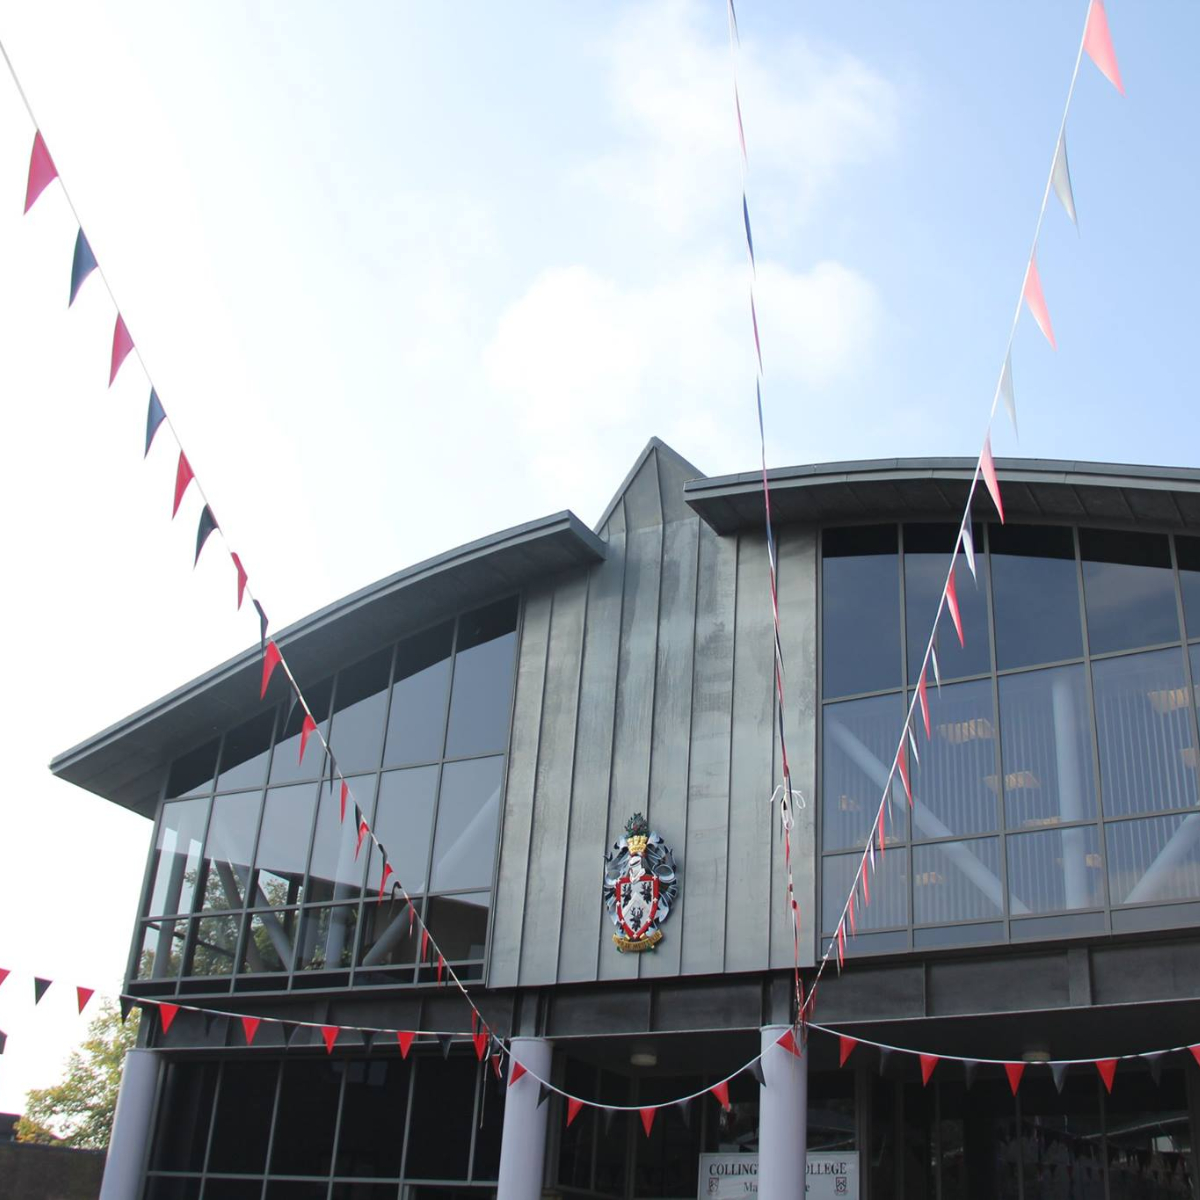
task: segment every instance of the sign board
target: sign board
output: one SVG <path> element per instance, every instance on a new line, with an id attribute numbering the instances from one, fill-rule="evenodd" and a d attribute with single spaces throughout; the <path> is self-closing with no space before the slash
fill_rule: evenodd
<path id="1" fill-rule="evenodd" d="M 699 1159 L 699 1200 L 726 1200 L 758 1195 L 758 1155 L 733 1152 L 732 1153 L 702 1154 Z M 835 1200 L 846 1197 L 856 1200 L 859 1194 L 858 1167 L 858 1152 L 852 1151 L 843 1153 L 811 1152 L 807 1155 L 806 1200 Z"/>

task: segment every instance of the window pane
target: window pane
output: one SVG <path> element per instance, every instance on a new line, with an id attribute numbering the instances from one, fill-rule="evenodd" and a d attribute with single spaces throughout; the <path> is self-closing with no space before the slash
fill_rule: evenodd
<path id="1" fill-rule="evenodd" d="M 338 677 L 331 743 L 339 767 L 344 774 L 377 770 L 381 761 L 388 686 L 392 654 L 390 649 L 341 672 Z"/>
<path id="2" fill-rule="evenodd" d="M 1001 677 L 999 687 L 1006 823 L 1010 829 L 1095 819 L 1097 812 L 1090 716 L 1084 670 L 1081 664 Z"/>
<path id="3" fill-rule="evenodd" d="M 402 1136 L 406 1118 L 410 1068 L 408 1061 L 393 1058 L 375 1061 L 347 1061 L 342 1114 L 335 1161 L 335 1173 L 339 1175 L 379 1178 L 398 1177 L 401 1163 Z"/>
<path id="4" fill-rule="evenodd" d="M 449 685 L 453 622 L 447 623 L 400 643 L 397 649 L 395 673 L 388 719 L 385 758 L 385 766 L 431 761 L 440 757 L 443 746 L 447 691 Z"/>
<path id="5" fill-rule="evenodd" d="M 504 758 L 495 757 L 447 764 L 443 769 L 438 811 L 431 885 L 434 890 L 455 890 L 491 886 L 496 846 Z"/>
<path id="6" fill-rule="evenodd" d="M 1104 904 L 1103 864 L 1097 827 L 1089 825 L 1009 837 L 1006 846 L 1011 910 L 1014 915 L 1096 907 Z"/>
<path id="7" fill-rule="evenodd" d="M 473 1058 L 453 1054 L 447 1061 L 425 1056 L 416 1061 L 416 1077 L 405 1172 L 408 1177 L 430 1179 L 466 1179 L 470 1151 L 477 1064 Z"/>
<path id="8" fill-rule="evenodd" d="M 1193 806 L 1196 802 L 1196 757 L 1192 734 L 1192 710 L 1185 683 L 1181 650 L 1170 649 L 1094 662 L 1093 673 L 1104 811 L 1110 816 Z"/>
<path id="9" fill-rule="evenodd" d="M 452 897 L 436 897 L 430 900 L 428 922 L 430 931 L 447 961 L 478 960 L 484 957 L 490 901 L 490 892 L 482 892 Z"/>
<path id="10" fill-rule="evenodd" d="M 344 1064 L 322 1058 L 313 1060 L 292 1059 L 284 1062 L 270 1172 L 279 1175 L 328 1175 L 331 1167 L 332 1150 Z"/>
<path id="11" fill-rule="evenodd" d="M 386 772 L 381 777 L 378 800 L 372 827 L 380 841 L 387 849 L 396 878 L 412 896 L 426 890 L 430 841 L 439 768 L 430 766 Z M 372 844 L 367 886 L 373 884 L 377 889 L 382 873 L 382 857 Z"/>
<path id="12" fill-rule="evenodd" d="M 208 799 L 191 799 L 164 804 L 155 848 L 154 879 L 146 912 L 151 915 L 189 911 L 199 875 L 202 847 L 209 805 Z"/>
<path id="13" fill-rule="evenodd" d="M 1192 1131 L 1188 1110 L 1187 1082 L 1183 1070 L 1163 1069 L 1159 1083 L 1146 1071 L 1129 1071 L 1123 1062 L 1120 1083 L 1104 1101 L 1108 1130 L 1110 1200 L 1143 1200 L 1147 1198 L 1194 1196 Z"/>
<path id="14" fill-rule="evenodd" d="M 1080 532 L 1090 651 L 1095 654 L 1178 640 L 1179 633 L 1174 581 L 1167 536 L 1084 529 Z"/>
<path id="15" fill-rule="evenodd" d="M 267 795 L 255 863 L 257 874 L 252 907 L 294 905 L 302 899 L 303 885 L 316 794 L 314 784 L 269 789 Z"/>
<path id="16" fill-rule="evenodd" d="M 257 913 L 250 915 L 248 933 L 240 969 L 247 973 L 272 973 L 285 972 L 290 969 L 294 955 L 297 912 L 293 908 L 277 912 Z"/>
<path id="17" fill-rule="evenodd" d="M 357 802 L 369 812 L 371 805 L 371 794 L 375 787 L 375 776 L 349 779 L 350 795 L 344 820 L 341 813 L 341 796 L 340 783 L 331 793 L 327 786 L 319 786 L 318 815 L 309 868 L 308 901 L 347 900 L 360 895 L 367 855 L 357 850 L 357 832 L 353 815 L 353 805 Z"/>
<path id="18" fill-rule="evenodd" d="M 920 706 L 916 706 L 913 723 L 920 756 L 919 764 L 910 749 L 908 761 L 913 789 L 912 829 L 914 838 L 938 838 L 949 834 L 992 830 L 998 828 L 998 810 L 995 723 L 991 680 L 980 680 L 927 689 L 933 739 L 926 741 Z"/>
<path id="19" fill-rule="evenodd" d="M 250 871 L 262 797 L 256 793 L 217 797 L 214 801 L 205 854 L 205 881 L 203 906 L 207 911 L 243 908 L 250 879 Z"/>
<path id="20" fill-rule="evenodd" d="M 205 1180 L 204 1191 L 204 1200 L 260 1200 L 264 1183 L 259 1179 L 222 1178 L 210 1176 Z M 265 1144 L 263 1150 L 265 1154 Z"/>
<path id="21" fill-rule="evenodd" d="M 136 978 L 140 980 L 160 980 L 174 979 L 179 973 L 188 921 L 167 919 L 147 922 L 142 927 L 140 944 L 135 965 Z"/>
<path id="22" fill-rule="evenodd" d="M 822 617 L 823 625 L 822 660 L 823 694 L 827 697 L 882 690 L 901 686 L 899 579 L 897 530 L 892 525 L 825 530 L 822 535 Z"/>
<path id="23" fill-rule="evenodd" d="M 1000 873 L 998 838 L 988 838 L 913 847 L 913 889 L 914 923 L 931 924 L 996 917 L 1003 914 L 1004 890 Z"/>
<path id="24" fill-rule="evenodd" d="M 201 918 L 192 922 L 192 935 L 193 941 L 184 973 L 193 976 L 222 976 L 232 974 L 237 946 L 240 919 L 235 916 L 227 916 Z"/>
<path id="25" fill-rule="evenodd" d="M 150 1164 L 152 1170 L 200 1172 L 203 1168 L 217 1080 L 218 1064 L 214 1062 L 190 1062 L 167 1058 L 162 1098 L 157 1111 L 157 1128 Z"/>
<path id="26" fill-rule="evenodd" d="M 359 962 L 361 967 L 377 967 L 401 965 L 411 967 L 415 962 L 421 932 L 408 903 L 398 896 L 384 900 L 382 904 L 370 903 L 364 906 L 362 940 L 359 952 Z"/>
<path id="27" fill-rule="evenodd" d="M 1200 814 L 1193 814 L 1109 823 L 1106 827 L 1109 868 L 1110 899 L 1113 904 L 1135 903 L 1187 898 L 1200 896 Z"/>
<path id="28" fill-rule="evenodd" d="M 225 1173 L 251 1173 L 263 1171 L 274 1103 L 279 1064 L 274 1061 L 227 1061 L 223 1065 L 208 1171 Z"/>
<path id="29" fill-rule="evenodd" d="M 460 617 L 446 748 L 447 757 L 504 751 L 507 747 L 515 653 L 518 600 L 513 598 Z"/>
<path id="30" fill-rule="evenodd" d="M 958 526 L 938 524 L 911 524 L 904 527 L 905 608 L 910 683 L 918 679 L 923 656 L 938 611 Z M 979 674 L 990 670 L 991 662 L 986 593 L 982 580 L 976 584 L 961 554 L 956 567 L 956 593 L 964 629 L 965 645 L 961 646 L 948 614 L 940 624 L 937 648 L 940 672 L 943 679 Z M 986 571 L 983 527 L 977 524 L 973 527 L 977 566 L 981 573 Z"/>
<path id="31" fill-rule="evenodd" d="M 358 913 L 357 905 L 339 905 L 339 906 L 305 909 L 303 917 L 297 970 L 316 971 L 347 969 L 352 964 Z"/>
<path id="32" fill-rule="evenodd" d="M 877 813 L 904 718 L 901 696 L 891 695 L 844 702 L 826 706 L 823 715 L 823 847 L 830 849 L 864 844 Z M 895 831 L 888 823 L 889 839 L 905 836 L 903 826 Z"/>
<path id="33" fill-rule="evenodd" d="M 876 851 L 877 870 L 870 877 L 870 905 L 856 903 L 856 919 L 859 932 L 908 924 L 907 848 L 898 847 L 887 851 L 881 863 Z M 822 863 L 822 922 L 825 932 L 833 932 L 840 916 L 861 858 L 861 853 L 826 857 Z"/>
<path id="34" fill-rule="evenodd" d="M 1188 636 L 1193 638 L 1200 637 L 1200 538 L 1177 535 L 1175 539 L 1177 561 Z"/>
<path id="35" fill-rule="evenodd" d="M 995 618 L 997 666 L 1004 669 L 1082 657 L 1083 650 L 1073 532 L 1068 527 L 988 525 L 988 539 Z"/>
<path id="36" fill-rule="evenodd" d="M 211 790 L 216 764 L 216 741 L 207 744 L 173 762 L 170 769 L 166 794 L 168 799 L 205 793 Z"/>
<path id="37" fill-rule="evenodd" d="M 284 718 L 282 730 L 271 760 L 270 784 L 287 783 L 303 779 L 317 779 L 324 769 L 324 758 L 320 741 L 315 732 L 310 734 L 305 744 L 305 755 L 300 759 L 301 732 L 305 714 L 299 703 L 293 703 Z M 315 687 L 305 691 L 306 698 L 310 704 L 314 718 L 324 737 L 329 735 L 328 716 L 331 692 L 331 682 L 327 680 Z"/>
<path id="38" fill-rule="evenodd" d="M 222 751 L 221 771 L 218 780 L 218 792 L 262 786 L 265 782 L 276 712 L 265 713 L 227 733 Z"/>
<path id="39" fill-rule="evenodd" d="M 149 1176 L 146 1183 L 145 1200 L 198 1200 L 200 1192 L 200 1177 L 164 1176 Z"/>

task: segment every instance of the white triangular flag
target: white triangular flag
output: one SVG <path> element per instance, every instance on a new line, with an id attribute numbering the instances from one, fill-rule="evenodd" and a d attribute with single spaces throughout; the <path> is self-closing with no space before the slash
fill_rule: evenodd
<path id="1" fill-rule="evenodd" d="M 941 684 L 940 672 L 936 648 L 936 645 L 930 647 L 931 663 L 933 669 L 936 685 L 940 695 Z"/>
<path id="2" fill-rule="evenodd" d="M 1015 404 L 1015 395 L 1011 363 L 1011 349 L 1005 361 L 1000 380 L 999 389 L 1014 429 L 1014 433 L 1019 437 Z"/>
<path id="3" fill-rule="evenodd" d="M 908 738 L 910 747 L 916 763 L 919 765 L 920 761 L 916 740 L 914 736 L 911 724 L 908 728 Z"/>
<path id="4" fill-rule="evenodd" d="M 1060 136 L 1056 151 L 1052 172 L 1052 184 L 1055 192 L 1070 219 L 1078 229 L 1077 217 L 1070 176 L 1064 130 Z"/>
<path id="5" fill-rule="evenodd" d="M 967 520 L 962 529 L 962 543 L 965 556 L 974 580 L 978 586 L 972 527 L 971 522 Z"/>

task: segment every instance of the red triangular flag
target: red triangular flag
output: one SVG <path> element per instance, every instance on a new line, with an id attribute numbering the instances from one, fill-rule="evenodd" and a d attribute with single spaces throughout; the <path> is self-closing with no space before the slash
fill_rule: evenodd
<path id="1" fill-rule="evenodd" d="M 347 799 L 349 790 L 347 781 L 343 780 L 341 783 L 340 794 L 340 821 L 344 823 Z"/>
<path id="2" fill-rule="evenodd" d="M 654 1107 L 644 1107 L 639 1109 L 641 1120 L 646 1136 L 649 1138 L 654 1121 L 657 1109 Z"/>
<path id="3" fill-rule="evenodd" d="M 118 312 L 114 329 L 111 358 L 109 387 L 111 387 L 121 366 L 133 348 L 134 344 L 122 317 Z"/>
<path id="4" fill-rule="evenodd" d="M 444 960 L 443 955 L 439 952 L 438 957 L 436 971 L 436 976 L 437 984 L 440 986 L 442 982 L 443 971 L 444 967 Z"/>
<path id="5" fill-rule="evenodd" d="M 303 761 L 308 739 L 312 733 L 316 731 L 317 726 L 311 714 L 306 712 L 303 719 L 300 733 L 299 762 Z"/>
<path id="6" fill-rule="evenodd" d="M 980 469 L 986 485 L 997 510 L 1001 523 L 1004 524 L 1004 511 L 990 443 L 990 433 L 986 438 L 980 460 Z"/>
<path id="7" fill-rule="evenodd" d="M 1084 48 L 1095 64 L 1121 95 L 1125 94 L 1117 62 L 1105 11 L 1102 0 L 1092 0 L 1089 8 L 1084 37 Z"/>
<path id="8" fill-rule="evenodd" d="M 777 1040 L 777 1044 L 797 1057 L 801 1057 L 801 1052 L 795 1041 L 793 1030 L 789 1027 Z"/>
<path id="9" fill-rule="evenodd" d="M 886 850 L 885 817 L 887 806 L 886 798 L 881 804 L 878 815 L 878 839 L 881 858 L 885 856 Z"/>
<path id="10" fill-rule="evenodd" d="M 573 1097 L 568 1097 L 566 1126 L 569 1127 L 584 1106 L 584 1102 Z"/>
<path id="11" fill-rule="evenodd" d="M 194 473 L 184 452 L 181 449 L 178 461 L 173 503 L 172 518 L 177 514 L 183 497 L 190 483 L 194 478 Z"/>
<path id="12" fill-rule="evenodd" d="M 5 980 L 9 975 L 11 973 L 9 969 L 0 968 L 0 985 L 2 985 Z"/>
<path id="13" fill-rule="evenodd" d="M 862 872 L 862 880 L 864 900 L 864 905 L 869 906 L 870 900 L 869 883 L 870 867 Z"/>
<path id="14" fill-rule="evenodd" d="M 76 987 L 77 995 L 78 1011 L 81 1015 L 94 993 L 94 988 Z"/>
<path id="15" fill-rule="evenodd" d="M 935 1055 L 923 1053 L 919 1055 L 920 1061 L 923 1085 L 927 1085 L 940 1059 Z"/>
<path id="16" fill-rule="evenodd" d="M 275 668 L 282 660 L 281 653 L 273 640 L 267 643 L 264 655 L 260 698 L 264 700 L 271 676 Z"/>
<path id="17" fill-rule="evenodd" d="M 957 598 L 955 572 L 956 561 L 949 573 L 944 594 L 947 607 L 950 613 L 961 646 L 965 648 L 965 640 L 961 616 Z"/>
<path id="18" fill-rule="evenodd" d="M 927 739 L 931 738 L 931 726 L 930 713 L 927 695 L 926 673 L 923 665 L 917 689 L 917 694 L 922 714 Z"/>
<path id="19" fill-rule="evenodd" d="M 252 1045 L 258 1028 L 260 1023 L 260 1018 L 242 1015 L 241 1020 L 247 1045 Z"/>
<path id="20" fill-rule="evenodd" d="M 513 1057 L 511 1064 L 508 1086 L 511 1087 L 526 1073 L 526 1068 Z"/>
<path id="21" fill-rule="evenodd" d="M 1188 1046 L 1189 1050 L 1192 1054 L 1198 1065 L 1200 1065 L 1200 1044 Z"/>
<path id="22" fill-rule="evenodd" d="M 1023 1062 L 1007 1062 L 1004 1065 L 1012 1094 L 1016 1096 L 1026 1064 Z"/>
<path id="23" fill-rule="evenodd" d="M 360 818 L 357 835 L 357 841 L 355 858 L 357 858 L 361 850 L 362 843 L 364 838 L 369 831 L 369 826 L 365 816 L 360 816 Z"/>
<path id="24" fill-rule="evenodd" d="M 1104 1083 L 1107 1092 L 1111 1095 L 1115 1072 L 1118 1060 L 1114 1058 L 1097 1060 L 1095 1065 Z"/>
<path id="25" fill-rule="evenodd" d="M 242 606 L 247 583 L 248 581 L 248 576 L 237 553 L 231 551 L 230 556 L 235 566 L 237 573 L 237 584 L 238 594 L 237 607 L 239 611 Z"/>
<path id="26" fill-rule="evenodd" d="M 430 937 L 428 929 L 423 928 L 421 937 L 420 960 L 423 963 L 426 959 Z"/>
<path id="27" fill-rule="evenodd" d="M 896 759 L 897 766 L 908 801 L 911 808 L 913 803 L 911 784 L 908 771 L 907 756 L 907 745 L 903 740 L 899 747 Z"/>
<path id="28" fill-rule="evenodd" d="M 51 158 L 39 129 L 35 134 L 31 155 L 24 212 L 27 213 L 42 192 L 58 175 L 57 169 Z"/>
<path id="29" fill-rule="evenodd" d="M 856 1039 L 843 1035 L 839 1035 L 839 1066 L 844 1066 L 858 1043 Z"/>
<path id="30" fill-rule="evenodd" d="M 393 869 L 390 863 L 385 861 L 383 869 L 381 881 L 377 903 L 381 903 L 388 879 L 393 873 Z"/>
<path id="31" fill-rule="evenodd" d="M 179 1005 L 168 1003 L 159 1003 L 159 1010 L 161 1026 L 164 1033 L 168 1032 L 179 1010 Z"/>
<path id="32" fill-rule="evenodd" d="M 724 1081 L 711 1087 L 709 1090 L 718 1100 L 724 1110 L 728 1112 L 731 1108 L 729 1094 L 728 1081 Z"/>
<path id="33" fill-rule="evenodd" d="M 326 1025 L 322 1027 L 322 1036 L 328 1053 L 331 1054 L 341 1028 L 339 1026 Z"/>
<path id="34" fill-rule="evenodd" d="M 493 1071 L 498 1081 L 502 1078 L 501 1061 L 501 1055 L 498 1053 L 492 1053 L 489 1060 L 492 1066 Z"/>
<path id="35" fill-rule="evenodd" d="M 409 1050 L 416 1035 L 411 1031 L 397 1031 L 396 1035 L 402 1058 L 407 1058 Z"/>
<path id="36" fill-rule="evenodd" d="M 480 1031 L 473 1034 L 472 1038 L 476 1054 L 478 1060 L 482 1062 L 486 1053 L 488 1040 L 488 1036 L 484 1031 Z"/>
<path id="37" fill-rule="evenodd" d="M 845 935 L 844 922 L 839 922 L 836 932 L 836 942 L 837 958 L 839 970 L 844 966 L 845 948 Z"/>
<path id="38" fill-rule="evenodd" d="M 1023 291 L 1023 296 L 1037 325 L 1053 349 L 1057 349 L 1056 343 L 1038 271 L 1035 250 L 1029 261 Z"/>
<path id="39" fill-rule="evenodd" d="M 855 887 L 851 892 L 848 899 L 847 909 L 847 913 L 850 924 L 851 936 L 857 936 L 857 931 L 855 909 L 855 894 L 857 886 L 857 880 L 855 881 Z"/>

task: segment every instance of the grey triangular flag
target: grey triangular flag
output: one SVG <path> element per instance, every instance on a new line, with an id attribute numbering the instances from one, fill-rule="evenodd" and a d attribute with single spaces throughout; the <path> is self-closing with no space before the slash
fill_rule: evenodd
<path id="1" fill-rule="evenodd" d="M 760 1085 L 766 1087 L 766 1082 L 762 1064 L 762 1060 L 760 1056 L 754 1060 L 747 1068 Z"/>
<path id="2" fill-rule="evenodd" d="M 363 1041 L 364 1048 L 368 1054 L 371 1052 L 374 1040 L 377 1035 L 377 1031 L 364 1029 L 359 1031 Z"/>
<path id="3" fill-rule="evenodd" d="M 971 1088 L 976 1077 L 979 1066 L 979 1062 L 975 1060 L 965 1059 L 963 1063 L 965 1079 L 965 1085 L 968 1090 Z"/>
<path id="4" fill-rule="evenodd" d="M 72 305 L 82 284 L 90 274 L 97 266 L 97 262 L 82 228 L 80 228 L 77 235 L 73 258 L 70 288 L 69 307 Z"/>
<path id="5" fill-rule="evenodd" d="M 1055 193 L 1072 221 L 1078 228 L 1077 217 L 1071 182 L 1064 131 L 1060 136 L 1056 151 L 1052 172 L 1052 183 Z"/>
<path id="6" fill-rule="evenodd" d="M 886 1073 L 887 1067 L 893 1052 L 892 1050 L 884 1047 L 880 1047 L 879 1073 L 882 1077 Z"/>
<path id="7" fill-rule="evenodd" d="M 537 1105 L 539 1107 L 544 1104 L 551 1094 L 551 1090 L 544 1084 L 539 1081 L 539 1092 Z"/>
<path id="8" fill-rule="evenodd" d="M 450 1035 L 444 1035 L 438 1034 L 436 1039 L 442 1051 L 443 1058 L 448 1059 L 453 1039 Z"/>
<path id="9" fill-rule="evenodd" d="M 52 982 L 51 980 L 39 977 L 35 977 L 34 981 L 35 993 L 35 1006 L 42 999 Z"/>
<path id="10" fill-rule="evenodd" d="M 607 1137 L 610 1133 L 613 1120 L 617 1110 L 610 1108 L 603 1108 L 604 1117 L 604 1132 Z"/>
<path id="11" fill-rule="evenodd" d="M 135 1002 L 130 998 L 123 996 L 120 999 L 120 1005 L 122 1024 L 126 1022 Z"/>
<path id="12" fill-rule="evenodd" d="M 292 1022 L 280 1022 L 284 1044 L 289 1046 L 300 1028 L 299 1024 Z"/>
<path id="13" fill-rule="evenodd" d="M 4 1031 L 0 1031 L 0 1055 L 4 1054 L 7 1036 Z"/>
<path id="14" fill-rule="evenodd" d="M 1165 1052 L 1152 1052 L 1141 1055 L 1142 1058 L 1146 1060 L 1153 1080 L 1156 1086 L 1161 1084 L 1161 1077 L 1162 1065 L 1161 1061 L 1164 1056 Z"/>
<path id="15" fill-rule="evenodd" d="M 1068 1064 L 1061 1062 L 1050 1062 L 1050 1067 L 1057 1092 L 1061 1094 L 1064 1087 Z"/>
<path id="16" fill-rule="evenodd" d="M 999 389 L 1015 432 L 1019 436 L 1015 404 L 1015 395 L 1011 363 L 1011 350 L 1005 360 L 1000 380 Z"/>
<path id="17" fill-rule="evenodd" d="M 675 1106 L 679 1111 L 684 1124 L 687 1129 L 691 1130 L 691 1118 L 692 1100 L 690 1098 L 676 1102 Z"/>

